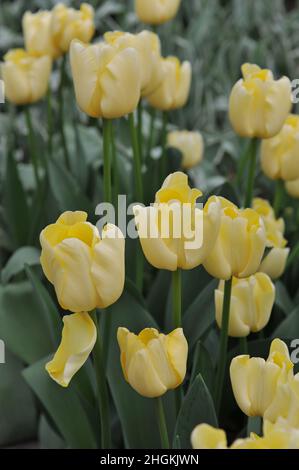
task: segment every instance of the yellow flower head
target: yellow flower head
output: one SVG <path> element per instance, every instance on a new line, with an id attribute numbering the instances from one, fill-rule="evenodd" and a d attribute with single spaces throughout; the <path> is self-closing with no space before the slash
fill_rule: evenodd
<path id="1" fill-rule="evenodd" d="M 139 20 L 147 24 L 159 25 L 168 21 L 175 17 L 179 8 L 181 0 L 135 0 L 135 9 Z"/>
<path id="2" fill-rule="evenodd" d="M 59 48 L 55 46 L 52 30 L 52 12 L 45 10 L 35 13 L 27 12 L 24 14 L 22 22 L 24 38 L 26 49 L 30 54 L 39 57 L 47 55 L 54 59 L 60 56 L 61 52 Z"/>
<path id="3" fill-rule="evenodd" d="M 168 134 L 167 139 L 168 146 L 178 149 L 182 153 L 183 157 L 182 164 L 182 168 L 189 169 L 197 165 L 202 161 L 204 149 L 204 144 L 202 135 L 198 132 L 180 131 L 173 131 Z"/>

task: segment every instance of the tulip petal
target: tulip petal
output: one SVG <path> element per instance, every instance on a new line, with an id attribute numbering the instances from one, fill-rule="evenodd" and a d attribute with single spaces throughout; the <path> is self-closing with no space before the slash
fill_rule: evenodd
<path id="1" fill-rule="evenodd" d="M 267 274 L 271 279 L 275 280 L 281 277 L 285 270 L 288 256 L 289 256 L 290 250 L 289 248 L 273 248 L 264 259 L 261 264 L 259 270 L 262 272 Z"/>

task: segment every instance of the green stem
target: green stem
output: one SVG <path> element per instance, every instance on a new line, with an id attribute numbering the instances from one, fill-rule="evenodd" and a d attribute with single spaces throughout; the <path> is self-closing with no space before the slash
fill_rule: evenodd
<path id="1" fill-rule="evenodd" d="M 250 141 L 249 144 L 247 142 L 242 153 L 238 161 L 237 178 L 237 183 L 238 187 L 241 187 L 244 176 L 245 171 L 248 163 L 249 154 L 250 146 Z"/>
<path id="2" fill-rule="evenodd" d="M 63 93 L 65 84 L 66 72 L 66 54 L 62 56 L 61 62 L 60 75 L 59 98 L 59 118 L 60 124 L 59 122 L 60 127 L 62 143 L 64 154 L 65 164 L 68 170 L 69 168 L 70 170 L 70 161 L 69 154 L 67 146 L 67 142 L 65 134 L 64 123 L 64 98 Z"/>
<path id="3" fill-rule="evenodd" d="M 225 282 L 224 297 L 223 303 L 222 318 L 221 332 L 220 347 L 218 363 L 218 367 L 216 381 L 215 401 L 215 405 L 217 413 L 219 413 L 221 403 L 225 373 L 226 362 L 227 358 L 228 335 L 229 319 L 231 298 L 232 284 L 232 278 Z"/>
<path id="4" fill-rule="evenodd" d="M 162 114 L 162 138 L 161 142 L 162 146 L 161 168 L 161 173 L 163 181 L 164 180 L 166 176 L 167 160 L 166 162 L 167 155 L 166 151 L 167 139 L 167 132 L 168 116 L 167 112 L 164 111 Z"/>
<path id="5" fill-rule="evenodd" d="M 113 123 L 112 122 L 111 131 L 111 152 L 112 156 L 111 160 L 112 160 L 113 182 L 113 198 L 116 215 L 116 226 L 118 222 L 117 216 L 118 214 L 118 205 L 119 183 L 119 170 L 117 154 L 116 146 L 115 141 L 115 131 Z"/>
<path id="6" fill-rule="evenodd" d="M 151 151 L 154 144 L 155 130 L 155 126 L 156 110 L 153 108 L 151 108 L 150 113 L 151 118 L 150 119 L 150 129 L 148 141 L 147 146 L 147 156 L 150 156 Z"/>
<path id="7" fill-rule="evenodd" d="M 182 325 L 181 313 L 182 309 L 182 298 L 181 275 L 181 271 L 182 270 L 178 269 L 172 273 L 172 285 L 173 307 L 173 324 L 174 328 L 180 328 Z"/>
<path id="8" fill-rule="evenodd" d="M 169 439 L 168 434 L 165 416 L 162 398 L 163 397 L 159 397 L 155 399 L 156 404 L 156 408 L 157 418 L 159 429 L 161 441 L 161 448 L 165 450 L 170 449 Z"/>
<path id="9" fill-rule="evenodd" d="M 110 120 L 103 119 L 103 149 L 104 171 L 104 196 L 105 202 L 110 203 L 112 202 L 112 197 L 111 176 L 111 158 L 110 154 L 111 148 L 111 137 L 112 121 Z"/>
<path id="10" fill-rule="evenodd" d="M 142 171 L 141 160 L 139 150 L 138 137 L 134 121 L 134 115 L 132 112 L 129 116 L 129 122 L 131 141 L 133 152 L 134 165 L 135 181 L 136 193 L 136 197 L 139 203 L 143 203 L 143 192 Z"/>
<path id="11" fill-rule="evenodd" d="M 248 353 L 248 349 L 247 338 L 245 337 L 241 337 L 239 340 L 240 351 L 242 355 L 247 355 Z"/>
<path id="12" fill-rule="evenodd" d="M 294 247 L 291 252 L 288 258 L 286 266 L 286 269 L 290 268 L 299 256 L 299 241 Z"/>
<path id="13" fill-rule="evenodd" d="M 52 146 L 53 128 L 53 123 L 52 104 L 52 93 L 50 88 L 49 86 L 47 97 L 47 111 L 48 131 L 48 153 L 51 159 L 52 155 L 52 151 L 53 145 Z"/>
<path id="14" fill-rule="evenodd" d="M 28 137 L 29 145 L 30 157 L 34 172 L 35 180 L 37 189 L 39 192 L 40 187 L 40 183 L 38 171 L 38 163 L 37 158 L 36 145 L 35 136 L 32 123 L 31 114 L 29 106 L 25 106 L 25 112 L 26 120 L 28 131 Z"/>
<path id="15" fill-rule="evenodd" d="M 277 180 L 276 182 L 275 195 L 273 207 L 275 212 L 276 217 L 279 218 L 281 210 L 283 206 L 284 196 L 284 182 L 281 180 Z"/>
<path id="16" fill-rule="evenodd" d="M 138 141 L 140 160 L 142 164 L 143 161 L 143 116 L 142 99 L 140 99 L 138 106 L 137 112 L 138 122 L 137 126 L 138 134 Z"/>
<path id="17" fill-rule="evenodd" d="M 109 409 L 108 390 L 106 380 L 105 367 L 102 344 L 99 323 L 97 316 L 97 312 L 95 309 L 91 314 L 92 317 L 97 329 L 97 340 L 93 352 L 96 379 L 97 383 L 98 401 L 100 415 L 101 427 L 101 449 L 111 449 L 111 435 L 110 424 Z"/>
<path id="18" fill-rule="evenodd" d="M 251 141 L 250 145 L 249 154 L 249 167 L 247 185 L 246 195 L 244 205 L 245 208 L 251 208 L 252 204 L 253 197 L 254 191 L 254 186 L 256 170 L 257 154 L 257 149 L 258 141 L 255 137 Z"/>

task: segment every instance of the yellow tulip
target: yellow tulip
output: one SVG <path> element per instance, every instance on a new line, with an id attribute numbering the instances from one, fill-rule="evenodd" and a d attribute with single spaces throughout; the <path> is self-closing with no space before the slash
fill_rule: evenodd
<path id="1" fill-rule="evenodd" d="M 222 429 L 218 429 L 206 424 L 200 424 L 192 431 L 191 438 L 192 448 L 197 450 L 212 449 L 227 449 L 227 440 L 226 433 Z"/>
<path id="2" fill-rule="evenodd" d="M 229 114 L 231 123 L 236 133 L 244 137 L 257 137 L 265 139 L 272 137 L 279 133 L 291 109 L 291 84 L 288 78 L 284 77 L 279 80 L 275 81 L 272 72 L 266 69 L 262 70 L 257 65 L 249 64 L 244 64 L 242 67 L 243 78 L 238 81 L 234 86 L 231 93 L 229 104 Z"/>
<path id="3" fill-rule="evenodd" d="M 299 179 L 292 181 L 287 181 L 285 184 L 286 191 L 287 191 L 290 196 L 297 199 L 298 197 L 299 199 Z"/>
<path id="4" fill-rule="evenodd" d="M 75 313 L 70 315 L 64 316 L 63 321 L 64 325 L 62 333 L 62 339 L 59 347 L 53 359 L 46 364 L 46 369 L 52 379 L 63 387 L 67 387 L 75 374 L 85 363 L 95 344 L 97 336 L 97 331 L 94 323 L 89 314 L 85 312 Z"/>
<path id="5" fill-rule="evenodd" d="M 46 277 L 54 286 L 58 300 L 62 308 L 73 312 L 90 311 L 98 307 L 105 308 L 117 301 L 122 293 L 124 284 L 124 236 L 116 226 L 109 224 L 104 227 L 101 239 L 97 228 L 86 221 L 87 217 L 86 212 L 64 212 L 55 223 L 48 226 L 41 232 L 40 241 L 42 247 L 41 264 Z"/>
<path id="6" fill-rule="evenodd" d="M 141 80 L 141 71 L 138 53 L 132 48 L 127 48 L 121 51 L 114 47 L 103 42 L 93 45 L 86 45 L 79 41 L 75 40 L 71 43 L 70 54 L 70 58 L 76 96 L 77 102 L 81 110 L 92 117 L 103 117 L 109 119 L 118 118 L 130 113 L 136 109 L 140 98 Z"/>
<path id="7" fill-rule="evenodd" d="M 274 399 L 271 404 L 267 409 L 264 416 L 269 422 L 275 423 L 281 418 L 291 427 L 295 427 L 299 430 L 299 373 L 294 376 L 292 371 L 290 371 L 288 377 L 287 381 L 282 383 L 278 386 L 276 394 Z"/>
<path id="8" fill-rule="evenodd" d="M 280 132 L 270 139 L 263 140 L 261 147 L 261 163 L 263 171 L 268 178 L 275 180 L 279 179 L 288 180 L 295 180 L 299 178 L 299 116 L 290 114 L 286 120 Z"/>
<path id="9" fill-rule="evenodd" d="M 247 355 L 238 356 L 233 359 L 230 366 L 230 374 L 233 392 L 239 408 L 248 416 L 263 416 L 266 411 L 274 400 L 279 385 L 287 382 L 289 373 L 293 368 L 293 364 L 290 359 L 288 349 L 284 342 L 278 339 L 272 341 L 269 355 L 267 360 L 255 357 L 251 358 Z"/>
<path id="10" fill-rule="evenodd" d="M 56 47 L 63 53 L 66 53 L 69 49 L 72 40 L 77 39 L 85 43 L 89 43 L 93 36 L 95 31 L 94 18 L 94 10 L 92 6 L 86 3 L 82 3 L 80 6 L 80 10 L 76 10 L 72 8 L 68 8 L 63 4 L 59 2 L 52 11 L 52 22 L 51 26 L 54 43 Z"/>
<path id="11" fill-rule="evenodd" d="M 188 351 L 188 345 L 182 329 L 179 328 L 167 335 L 161 334 L 154 328 L 147 328 L 141 331 L 138 336 L 130 332 L 125 328 L 118 328 L 117 338 L 121 353 L 121 363 L 124 376 L 126 380 L 136 392 L 145 397 L 152 398 L 161 396 L 169 390 L 177 388 L 184 380 L 186 372 L 186 367 Z"/>
<path id="12" fill-rule="evenodd" d="M 23 32 L 26 50 L 32 55 L 39 57 L 46 55 L 48 55 L 54 59 L 61 55 L 61 51 L 55 46 L 52 31 L 52 11 L 40 11 L 36 13 L 26 12 L 23 17 L 22 23 L 23 27 Z"/>
<path id="13" fill-rule="evenodd" d="M 5 93 L 8 100 L 17 105 L 22 105 L 34 103 L 46 96 L 52 65 L 50 56 L 36 57 L 32 56 L 22 49 L 15 49 L 8 52 L 4 57 L 4 63 L 1 64 L 1 72 L 5 85 Z"/>
<path id="14" fill-rule="evenodd" d="M 161 63 L 161 45 L 159 37 L 151 31 L 143 31 L 136 35 L 128 33 L 116 32 L 107 32 L 104 36 L 106 43 L 115 47 L 120 51 L 122 51 L 128 48 L 132 48 L 136 50 L 139 56 L 141 72 L 141 95 L 146 96 L 155 91 L 158 86 L 162 81 L 164 72 Z"/>
<path id="15" fill-rule="evenodd" d="M 173 131 L 168 134 L 167 138 L 168 146 L 179 149 L 183 156 L 182 167 L 186 169 L 189 169 L 197 165 L 201 162 L 203 158 L 204 146 L 204 142 L 202 136 L 199 132 L 177 131 Z"/>
<path id="16" fill-rule="evenodd" d="M 181 64 L 179 60 L 175 57 L 168 57 L 164 59 L 161 59 L 161 65 L 163 73 L 163 80 L 155 91 L 147 96 L 149 104 L 155 108 L 163 111 L 167 111 L 177 109 L 183 107 L 186 103 L 188 99 L 190 90 L 192 69 L 190 63 L 186 61 Z"/>
<path id="17" fill-rule="evenodd" d="M 246 337 L 252 332 L 259 332 L 266 326 L 270 318 L 275 299 L 275 287 L 270 278 L 265 273 L 258 273 L 246 279 L 241 279 L 233 278 L 231 300 L 229 324 L 228 332 L 231 337 Z M 222 313 L 224 294 L 224 282 L 221 281 L 219 287 L 215 292 L 216 321 L 220 329 L 222 324 Z"/>
<path id="18" fill-rule="evenodd" d="M 190 188 L 188 184 L 188 177 L 184 173 L 176 172 L 167 177 L 161 189 L 157 192 L 155 204 L 149 207 L 134 206 L 135 220 L 143 252 L 149 263 L 159 269 L 166 269 L 175 272 L 178 268 L 187 269 L 192 269 L 202 263 L 206 258 L 215 244 L 219 229 L 220 221 L 220 205 L 218 199 L 209 200 L 203 209 L 196 208 L 196 200 L 201 194 L 200 190 Z"/>
<path id="19" fill-rule="evenodd" d="M 234 204 L 224 198 L 220 197 L 222 208 L 221 225 L 219 235 L 213 249 L 205 261 L 204 266 L 208 273 L 219 279 L 228 280 L 233 276 L 240 278 L 246 278 L 257 272 L 266 246 L 266 235 L 264 225 L 262 220 L 258 213 L 251 209 L 240 210 Z"/>
<path id="20" fill-rule="evenodd" d="M 135 0 L 135 10 L 138 17 L 143 23 L 157 25 L 162 24 L 170 20 L 175 17 L 178 11 L 180 4 L 181 0 Z"/>

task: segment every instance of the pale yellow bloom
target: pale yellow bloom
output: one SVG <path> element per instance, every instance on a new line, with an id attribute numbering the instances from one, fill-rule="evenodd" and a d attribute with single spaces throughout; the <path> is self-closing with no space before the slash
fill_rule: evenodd
<path id="1" fill-rule="evenodd" d="M 284 77 L 279 80 L 275 81 L 272 72 L 266 69 L 262 70 L 257 65 L 249 64 L 244 64 L 242 67 L 243 78 L 238 81 L 234 86 L 231 93 L 229 104 L 229 114 L 232 125 L 236 133 L 244 137 L 257 137 L 265 139 L 272 137 L 279 133 L 291 109 L 291 84 L 288 78 Z"/>
<path id="2" fill-rule="evenodd" d="M 54 59 L 60 56 L 61 52 L 59 48 L 55 46 L 52 30 L 52 12 L 46 10 L 44 11 L 39 11 L 36 13 L 27 12 L 24 14 L 22 22 L 25 45 L 27 52 L 38 57 L 48 55 Z"/>
<path id="3" fill-rule="evenodd" d="M 105 308 L 117 301 L 123 290 L 125 273 L 124 260 L 124 237 L 120 230 L 112 224 L 108 224 L 104 227 L 101 239 L 97 228 L 86 221 L 87 217 L 86 212 L 66 212 L 59 217 L 55 224 L 48 225 L 41 233 L 40 242 L 42 247 L 41 264 L 46 277 L 54 286 L 58 300 L 62 308 L 73 312 L 90 311 L 97 307 Z"/>
<path id="4" fill-rule="evenodd" d="M 225 431 L 213 427 L 207 424 L 200 424 L 194 429 L 191 435 L 191 441 L 193 449 L 201 450 L 206 449 L 227 449 L 227 439 Z"/>
<path id="5" fill-rule="evenodd" d="M 64 53 L 68 51 L 72 40 L 77 39 L 85 43 L 89 43 L 93 36 L 95 31 L 94 18 L 94 10 L 92 6 L 86 3 L 82 3 L 80 6 L 80 10 L 76 10 L 68 7 L 61 3 L 56 5 L 52 11 L 52 19 L 51 26 L 54 43 L 59 50 Z"/>
<path id="6" fill-rule="evenodd" d="M 224 198 L 220 197 L 222 208 L 221 225 L 219 235 L 212 251 L 204 262 L 204 267 L 212 276 L 223 280 L 227 280 L 234 276 L 240 278 L 246 278 L 257 272 L 266 246 L 266 234 L 263 222 L 261 218 L 257 212 L 251 209 L 240 210 L 234 204 Z"/>
<path id="7" fill-rule="evenodd" d="M 275 299 L 275 287 L 270 278 L 265 273 L 257 273 L 245 279 L 233 278 L 228 332 L 231 337 L 246 337 L 252 332 L 259 332 L 266 326 L 270 318 Z M 218 290 L 215 291 L 215 297 L 216 319 L 219 328 L 221 328 L 222 320 L 222 313 L 224 294 L 224 281 L 221 281 Z"/>
<path id="8" fill-rule="evenodd" d="M 186 372 L 186 367 L 188 351 L 188 345 L 182 329 L 179 328 L 167 335 L 161 334 L 154 328 L 147 328 L 141 331 L 138 336 L 130 332 L 125 328 L 118 328 L 117 338 L 121 353 L 121 363 L 124 376 L 127 382 L 142 396 L 152 398 L 160 396 L 164 394 L 169 390 L 177 388 L 184 380 Z"/>
<path id="9" fill-rule="evenodd" d="M 5 87 L 5 93 L 8 100 L 17 105 L 22 105 L 34 103 L 40 100 L 46 95 L 48 87 L 52 64 L 50 56 L 36 57 L 32 56 L 23 49 L 15 49 L 8 52 L 4 57 L 4 63 L 1 64 L 1 72 Z"/>
<path id="10" fill-rule="evenodd" d="M 260 266 L 259 271 L 266 273 L 274 280 L 279 278 L 284 273 L 288 256 L 290 251 L 290 249 L 286 247 L 288 241 L 284 238 L 285 224 L 283 218 L 276 219 L 274 211 L 272 207 L 268 201 L 260 198 L 255 198 L 253 201 L 253 209 L 261 215 L 265 226 L 267 239 L 267 248 L 272 248 L 263 260 Z"/>
<path id="11" fill-rule="evenodd" d="M 264 415 L 265 419 L 269 420 L 270 422 L 275 423 L 282 417 L 288 425 L 292 427 L 299 429 L 299 373 L 294 376 L 292 371 L 290 371 L 288 377 L 287 381 L 279 385 L 274 399 L 271 404 L 267 409 Z"/>
<path id="12" fill-rule="evenodd" d="M 178 11 L 180 4 L 181 0 L 135 0 L 135 10 L 139 20 L 147 24 L 159 25 L 168 21 L 175 17 Z"/>
<path id="13" fill-rule="evenodd" d="M 190 188 L 188 184 L 188 177 L 184 173 L 176 172 L 167 177 L 162 187 L 156 194 L 156 200 L 154 206 L 146 207 L 134 206 L 135 220 L 143 252 L 149 263 L 159 269 L 174 271 L 179 268 L 186 269 L 192 269 L 202 263 L 210 253 L 216 241 L 220 224 L 220 204 L 217 198 L 210 199 L 203 209 L 195 207 L 196 199 L 202 195 L 199 190 Z"/>
<path id="14" fill-rule="evenodd" d="M 187 102 L 189 95 L 191 83 L 191 76 L 192 72 L 191 65 L 188 61 L 182 63 L 175 57 L 168 57 L 161 60 L 161 65 L 163 72 L 163 80 L 155 91 L 147 96 L 148 101 L 151 106 L 160 110 L 167 111 L 183 107 Z"/>
<path id="15" fill-rule="evenodd" d="M 141 79 L 141 70 L 139 56 L 136 50 L 132 48 L 127 48 L 121 51 L 114 47 L 103 42 L 93 45 L 86 45 L 76 39 L 71 43 L 70 54 L 70 58 L 76 96 L 77 102 L 81 110 L 92 117 L 103 117 L 108 119 L 117 118 L 133 112 L 136 108 L 140 99 Z"/>
<path id="16" fill-rule="evenodd" d="M 202 161 L 203 157 L 204 147 L 204 143 L 202 135 L 198 132 L 180 131 L 174 131 L 167 134 L 169 135 L 167 137 L 168 146 L 176 148 L 182 153 L 183 158 L 182 163 L 182 168 L 189 169 L 197 165 Z"/>
<path id="17" fill-rule="evenodd" d="M 68 315 L 63 318 L 64 325 L 62 333 L 62 337 L 60 345 L 52 360 L 46 364 L 46 369 L 52 379 L 62 386 L 67 387 L 75 374 L 84 364 L 88 358 L 95 344 L 97 336 L 97 331 L 94 323 L 89 314 L 84 312 Z"/>
<path id="18" fill-rule="evenodd" d="M 287 382 L 289 373 L 293 368 L 293 364 L 290 359 L 288 349 L 284 342 L 278 339 L 272 341 L 269 355 L 267 360 L 255 357 L 251 358 L 247 355 L 238 356 L 233 359 L 230 366 L 230 374 L 233 392 L 239 408 L 248 416 L 263 416 L 275 398 L 279 385 Z"/>
<path id="19" fill-rule="evenodd" d="M 146 30 L 136 35 L 133 34 L 120 32 L 109 32 L 104 35 L 105 42 L 115 47 L 120 51 L 122 51 L 128 48 L 134 48 L 137 52 L 139 56 L 141 72 L 141 95 L 146 96 L 152 93 L 162 81 L 164 74 L 164 70 L 162 66 L 161 51 L 161 45 L 159 37 L 152 32 Z"/>
<path id="20" fill-rule="evenodd" d="M 295 180 L 299 178 L 299 116 L 291 114 L 286 120 L 281 130 L 277 135 L 270 139 L 263 140 L 261 147 L 261 162 L 263 171 L 267 177 L 274 180 L 281 179 L 288 181 L 291 180 Z"/>
<path id="21" fill-rule="evenodd" d="M 299 179 L 292 181 L 287 181 L 285 184 L 285 186 L 286 190 L 291 197 L 295 198 L 299 198 Z"/>

